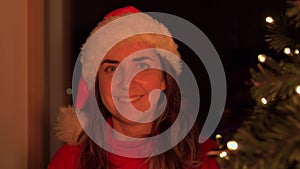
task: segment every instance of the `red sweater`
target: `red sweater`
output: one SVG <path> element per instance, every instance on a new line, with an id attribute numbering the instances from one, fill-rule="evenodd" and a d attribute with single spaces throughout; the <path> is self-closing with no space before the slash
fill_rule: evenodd
<path id="1" fill-rule="evenodd" d="M 48 169 L 76 169 L 76 166 L 78 158 L 79 158 L 82 146 L 73 146 L 66 144 L 59 149 L 51 160 L 48 166 Z M 215 143 L 211 140 L 207 140 L 207 141 L 201 144 L 200 145 L 201 153 L 201 157 L 202 165 L 197 169 L 218 169 L 217 163 L 215 158 L 207 156 L 206 153 L 212 149 L 212 148 L 216 148 L 216 147 Z M 139 158 L 131 158 L 118 156 L 113 154 L 109 154 L 109 160 L 114 162 L 115 163 L 120 166 L 119 169 L 134 169 L 138 167 L 144 160 L 145 159 Z M 145 164 L 143 169 L 146 169 L 147 167 Z"/>

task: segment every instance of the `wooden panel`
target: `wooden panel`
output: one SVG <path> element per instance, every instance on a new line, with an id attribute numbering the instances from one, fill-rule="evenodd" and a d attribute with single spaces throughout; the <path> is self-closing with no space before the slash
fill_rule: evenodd
<path id="1" fill-rule="evenodd" d="M 66 89 L 71 87 L 72 69 L 72 58 L 70 54 L 71 32 L 70 27 L 70 0 L 50 0 L 45 2 L 45 51 L 46 73 L 47 77 L 46 81 L 47 105 L 48 122 L 49 135 L 47 139 L 49 144 L 48 161 L 52 158 L 57 149 L 63 144 L 57 140 L 56 135 L 56 131 L 54 130 L 56 123 L 56 118 L 58 113 L 61 106 L 66 106 L 71 104 L 71 96 L 66 94 Z"/>
<path id="2" fill-rule="evenodd" d="M 45 78 L 44 63 L 44 13 L 44 7 L 43 0 L 28 0 L 27 10 L 28 20 L 28 74 L 28 164 L 27 169 L 37 169 L 46 168 L 45 159 L 45 153 L 47 149 L 47 142 L 45 138 L 46 132 L 45 124 L 47 125 L 45 109 L 45 103 L 44 82 Z"/>

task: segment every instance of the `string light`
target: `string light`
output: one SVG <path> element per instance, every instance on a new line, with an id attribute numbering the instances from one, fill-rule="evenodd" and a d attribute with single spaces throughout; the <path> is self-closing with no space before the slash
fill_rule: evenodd
<path id="1" fill-rule="evenodd" d="M 216 134 L 215 138 L 218 139 L 222 139 L 222 135 L 220 134 Z"/>
<path id="2" fill-rule="evenodd" d="M 271 23 L 269 24 L 274 23 L 274 19 L 272 17 L 268 16 L 269 17 L 265 17 L 267 18 L 265 19 L 267 23 Z"/>
<path id="3" fill-rule="evenodd" d="M 299 53 L 299 49 L 295 49 L 294 52 L 294 54 L 298 55 Z"/>
<path id="4" fill-rule="evenodd" d="M 300 85 L 297 85 L 295 89 L 296 93 L 300 95 Z"/>
<path id="5" fill-rule="evenodd" d="M 219 157 L 223 158 L 227 156 L 227 152 L 226 151 L 222 151 L 219 155 Z"/>
<path id="6" fill-rule="evenodd" d="M 238 147 L 238 143 L 236 141 L 232 140 L 230 141 L 228 141 L 227 144 L 227 148 L 232 151 L 237 149 Z"/>
<path id="7" fill-rule="evenodd" d="M 261 98 L 261 102 L 264 104 L 267 104 L 268 102 L 266 98 Z"/>
<path id="8" fill-rule="evenodd" d="M 266 61 L 266 55 L 262 54 L 259 54 L 258 56 L 258 60 L 263 63 L 264 62 Z"/>
<path id="9" fill-rule="evenodd" d="M 284 48 L 284 53 L 288 55 L 291 53 L 291 49 L 289 47 L 285 47 L 287 48 Z"/>

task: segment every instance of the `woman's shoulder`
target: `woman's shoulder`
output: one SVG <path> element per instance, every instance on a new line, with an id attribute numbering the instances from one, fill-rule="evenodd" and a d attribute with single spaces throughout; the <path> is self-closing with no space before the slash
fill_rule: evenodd
<path id="1" fill-rule="evenodd" d="M 50 161 L 50 162 L 48 165 L 48 169 L 72 169 L 76 168 L 76 166 L 82 147 L 82 145 L 76 145 L 64 144 L 59 148 Z"/>

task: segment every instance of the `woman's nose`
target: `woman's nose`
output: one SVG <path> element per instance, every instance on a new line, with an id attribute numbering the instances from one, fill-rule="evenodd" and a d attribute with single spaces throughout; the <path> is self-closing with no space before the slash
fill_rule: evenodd
<path id="1" fill-rule="evenodd" d="M 113 78 L 114 83 L 116 86 L 117 87 L 121 89 L 128 90 L 131 84 L 132 85 L 134 82 L 134 76 L 132 72 L 133 71 L 123 69 L 119 69 L 121 70 L 116 71 Z"/>

